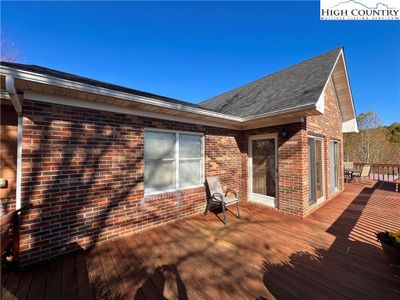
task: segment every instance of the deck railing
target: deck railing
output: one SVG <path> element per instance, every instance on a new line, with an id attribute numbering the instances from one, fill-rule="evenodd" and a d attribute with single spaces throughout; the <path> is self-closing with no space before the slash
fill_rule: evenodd
<path id="1" fill-rule="evenodd" d="M 28 205 L 18 209 L 10 212 L 0 217 L 1 239 L 1 246 L 0 248 L 1 252 L 1 256 L 7 250 L 11 247 L 13 260 L 17 265 L 19 262 L 19 219 L 19 214 L 29 209 L 32 205 Z"/>
<path id="2" fill-rule="evenodd" d="M 364 163 L 360 163 L 358 162 L 353 164 L 355 168 L 356 168 L 361 170 L 363 165 L 370 165 L 371 167 L 370 178 L 374 180 L 380 181 L 391 182 L 400 183 L 400 164 L 379 164 L 371 163 L 373 164 Z"/>

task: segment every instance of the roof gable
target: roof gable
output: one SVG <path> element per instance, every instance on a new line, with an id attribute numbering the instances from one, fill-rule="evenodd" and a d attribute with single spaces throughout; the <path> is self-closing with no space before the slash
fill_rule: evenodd
<path id="1" fill-rule="evenodd" d="M 259 79 L 250 83 L 200 103 L 201 106 L 207 108 L 223 113 L 245 118 L 252 117 L 276 111 L 281 111 L 309 106 L 317 103 L 334 66 L 342 49 L 341 47 L 328 52 Z"/>

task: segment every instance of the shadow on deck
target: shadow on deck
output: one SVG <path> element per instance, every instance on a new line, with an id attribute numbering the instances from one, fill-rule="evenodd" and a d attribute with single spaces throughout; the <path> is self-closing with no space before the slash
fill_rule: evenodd
<path id="1" fill-rule="evenodd" d="M 242 205 L 242 219 L 238 220 L 232 215 L 228 215 L 228 226 L 224 226 L 212 213 L 205 217 L 201 215 L 98 246 L 92 249 L 63 256 L 44 263 L 2 276 L 2 299 L 55 299 L 59 298 L 84 299 L 98 298 L 155 299 L 231 299 L 235 298 L 254 299 L 293 298 L 304 299 L 400 299 L 400 273 L 396 270 L 390 269 L 379 244 L 375 241 L 374 232 L 378 230 L 392 230 L 400 228 L 400 193 L 381 190 L 376 183 L 372 188 L 348 184 L 344 191 L 305 220 L 250 205 Z"/>

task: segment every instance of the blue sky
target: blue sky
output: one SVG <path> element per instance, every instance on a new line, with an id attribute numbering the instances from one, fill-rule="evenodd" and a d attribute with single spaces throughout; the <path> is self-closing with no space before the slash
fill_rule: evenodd
<path id="1" fill-rule="evenodd" d="M 344 46 L 357 113 L 374 110 L 379 113 L 384 124 L 400 121 L 400 21 L 319 21 L 319 2 L 295 2 L 169 2 L 156 3 L 150 2 L 2 2 L 1 17 L 2 39 L 15 44 L 14 49 L 19 52 L 18 59 L 21 63 L 35 64 L 167 96 L 196 103 L 298 62 L 339 46 Z"/>

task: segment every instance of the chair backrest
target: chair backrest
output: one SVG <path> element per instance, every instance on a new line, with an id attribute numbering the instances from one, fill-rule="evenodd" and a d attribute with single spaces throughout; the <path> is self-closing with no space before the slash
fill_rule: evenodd
<path id="1" fill-rule="evenodd" d="M 345 170 L 348 169 L 353 169 L 354 167 L 353 162 L 344 162 L 344 166 Z"/>
<path id="2" fill-rule="evenodd" d="M 219 193 L 223 195 L 223 190 L 218 176 L 214 176 L 210 177 L 207 177 L 206 179 L 208 188 L 211 196 L 216 193 Z"/>
<path id="3" fill-rule="evenodd" d="M 361 173 L 361 177 L 368 177 L 370 174 L 371 166 L 369 165 L 364 165 L 362 168 Z"/>

